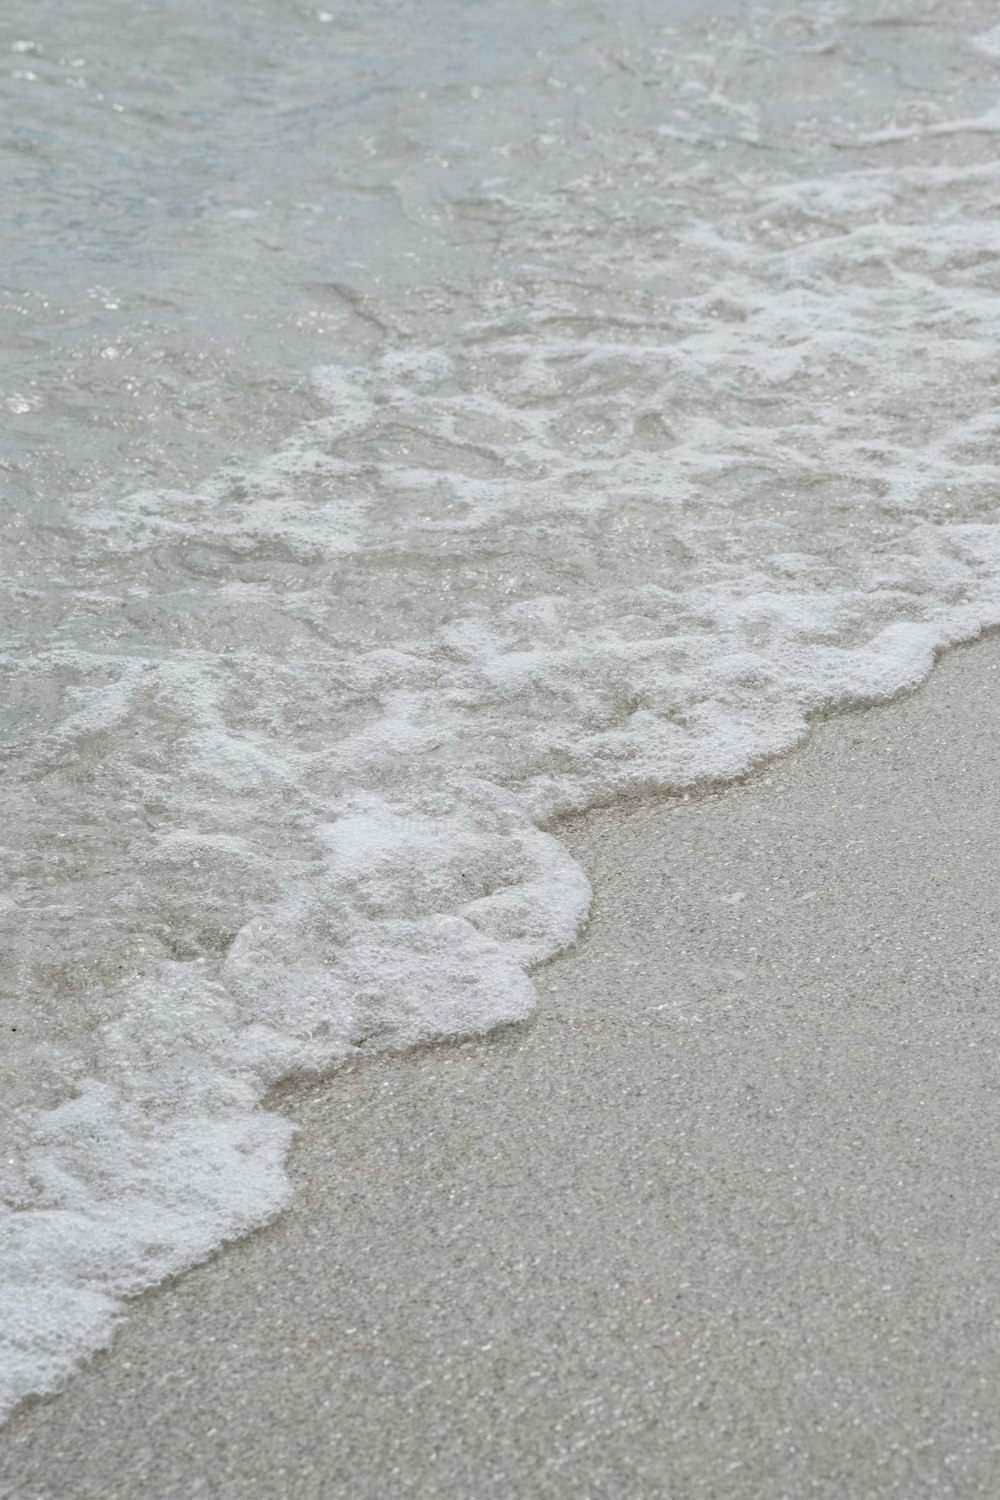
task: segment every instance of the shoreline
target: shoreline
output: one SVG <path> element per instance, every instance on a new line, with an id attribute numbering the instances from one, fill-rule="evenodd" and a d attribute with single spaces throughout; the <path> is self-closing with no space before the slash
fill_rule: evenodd
<path id="1" fill-rule="evenodd" d="M 415 1496 L 737 1500 L 995 1495 L 1000 1479 L 1000 1418 L 989 1395 L 1000 1380 L 1000 1333 L 991 1310 L 1000 1278 L 1000 1176 L 995 1169 L 1000 1027 L 1000 804 L 1000 634 L 946 652 L 922 686 L 888 703 L 814 718 L 805 742 L 734 783 L 682 797 L 636 799 L 560 821 L 559 832 L 592 879 L 595 904 L 581 945 L 534 972 L 541 1007 L 529 1022 L 476 1039 L 365 1060 L 316 1083 L 283 1084 L 268 1097 L 302 1126 L 288 1163 L 296 1198 L 279 1220 L 135 1302 L 112 1350 L 95 1357 L 61 1395 L 31 1400 L 0 1431 L 0 1491 L 13 1497 L 216 1496 Z"/>

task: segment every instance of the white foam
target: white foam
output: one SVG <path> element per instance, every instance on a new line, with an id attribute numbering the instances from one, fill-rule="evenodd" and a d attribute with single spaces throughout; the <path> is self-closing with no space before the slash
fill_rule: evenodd
<path id="1" fill-rule="evenodd" d="M 971 39 L 971 45 L 989 57 L 1000 57 L 1000 24 L 985 32 L 975 35 Z"/>
<path id="2" fill-rule="evenodd" d="M 254 462 L 232 463 L 198 486 L 156 486 L 69 512 L 38 544 L 33 601 L 46 600 L 48 629 L 25 625 L 8 662 L 30 705 L 9 784 L 10 891 L 0 901 L 17 967 L 0 1216 L 0 1413 L 30 1392 L 55 1389 L 87 1353 L 110 1339 L 126 1299 L 281 1210 L 290 1126 L 260 1106 L 271 1083 L 358 1056 L 521 1020 L 535 1004 L 530 970 L 573 942 L 589 907 L 588 881 L 558 840 L 558 814 L 619 796 L 723 781 L 796 743 L 814 712 L 883 700 L 921 681 L 941 648 L 1000 621 L 999 469 L 989 366 L 1000 332 L 984 197 L 1000 184 L 985 138 L 996 115 L 980 73 L 944 75 L 936 119 L 887 126 L 880 88 L 881 52 L 862 67 L 824 5 L 797 11 L 796 52 L 784 16 L 735 17 L 664 40 L 637 33 L 639 73 L 606 65 L 598 47 L 566 52 L 568 70 L 594 68 L 621 108 L 574 84 L 577 129 L 553 123 L 552 58 L 490 76 L 494 110 L 452 166 L 430 150 L 406 188 L 362 180 L 420 219 L 425 277 L 347 300 L 365 329 L 364 359 L 331 356 L 314 377 L 322 412 Z M 783 102 L 782 79 L 817 56 L 809 114 Z M 453 142 L 459 104 L 448 80 L 422 115 Z M 940 9 L 935 43 L 980 63 Z M 493 249 L 466 252 L 485 222 Z M 65 574 L 47 594 L 53 547 Z"/>

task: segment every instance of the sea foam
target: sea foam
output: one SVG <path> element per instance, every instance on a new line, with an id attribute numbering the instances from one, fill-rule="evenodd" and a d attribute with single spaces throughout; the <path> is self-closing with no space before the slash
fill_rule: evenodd
<path id="1" fill-rule="evenodd" d="M 0 1266 L 0 1411 L 61 1384 L 83 1357 L 110 1339 L 126 1299 L 265 1221 L 286 1203 L 289 1123 L 260 1105 L 278 1079 L 333 1069 L 347 1059 L 523 1020 L 535 1004 L 531 970 L 575 942 L 589 909 L 589 882 L 558 840 L 559 815 L 629 795 L 688 791 L 737 776 L 802 739 L 812 714 L 884 700 L 922 680 L 940 649 L 1000 622 L 1000 538 L 993 360 L 1000 332 L 996 278 L 993 31 L 958 35 L 944 5 L 922 4 L 921 28 L 871 26 L 871 8 L 811 6 L 687 21 L 652 33 L 627 6 L 617 20 L 564 6 L 556 45 L 477 66 L 458 44 L 457 76 L 394 85 L 381 119 L 365 95 L 371 159 L 343 160 L 344 192 L 370 193 L 373 270 L 337 265 L 338 348 L 312 373 L 307 415 L 256 457 L 234 458 L 197 483 L 96 486 L 37 523 L 8 573 L 7 886 L 0 918 L 10 941 Z M 378 240 L 395 213 L 411 234 L 390 273 Z M 287 140 L 308 153 L 316 120 L 301 118 Z M 246 411 L 258 396 L 244 368 Z"/>

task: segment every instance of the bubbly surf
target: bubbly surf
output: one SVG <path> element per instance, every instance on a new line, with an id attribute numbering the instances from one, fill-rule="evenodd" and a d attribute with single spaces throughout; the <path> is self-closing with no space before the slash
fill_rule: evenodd
<path id="1" fill-rule="evenodd" d="M 3 942 L 0 1199 L 0 1413 L 59 1384 L 112 1335 L 126 1299 L 269 1219 L 286 1203 L 289 1123 L 259 1105 L 277 1080 L 525 1018 L 536 1004 L 530 971 L 575 941 L 589 908 L 589 882 L 558 840 L 558 815 L 635 793 L 678 792 L 733 777 L 801 740 L 811 714 L 887 698 L 920 682 L 940 649 L 1000 622 L 997 419 L 1000 34 L 985 4 L 809 4 L 706 12 L 633 3 L 479 6 L 452 0 L 230 8 L 180 0 L 155 15 L 127 5 L 111 41 L 105 4 L 62 9 L 43 0 L 4 16 L 6 224 L 2 656 Z"/>

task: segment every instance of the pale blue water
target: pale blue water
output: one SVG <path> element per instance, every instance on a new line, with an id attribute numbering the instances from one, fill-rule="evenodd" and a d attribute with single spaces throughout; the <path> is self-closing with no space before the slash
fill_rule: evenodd
<path id="1" fill-rule="evenodd" d="M 257 1108 L 269 1083 L 365 1052 L 488 1027 L 529 1013 L 532 966 L 573 940 L 590 898 L 586 879 L 547 827 L 560 810 L 728 777 L 795 742 L 810 711 L 892 695 L 928 671 L 936 649 L 1000 619 L 995 393 L 1000 32 L 986 4 L 851 5 L 715 10 L 634 3 L 136 4 L 34 1 L 0 16 L 3 361 L 0 406 L 2 937 L 0 1410 L 61 1380 L 111 1333 L 123 1299 L 264 1220 L 285 1202 L 286 1122 Z"/>

